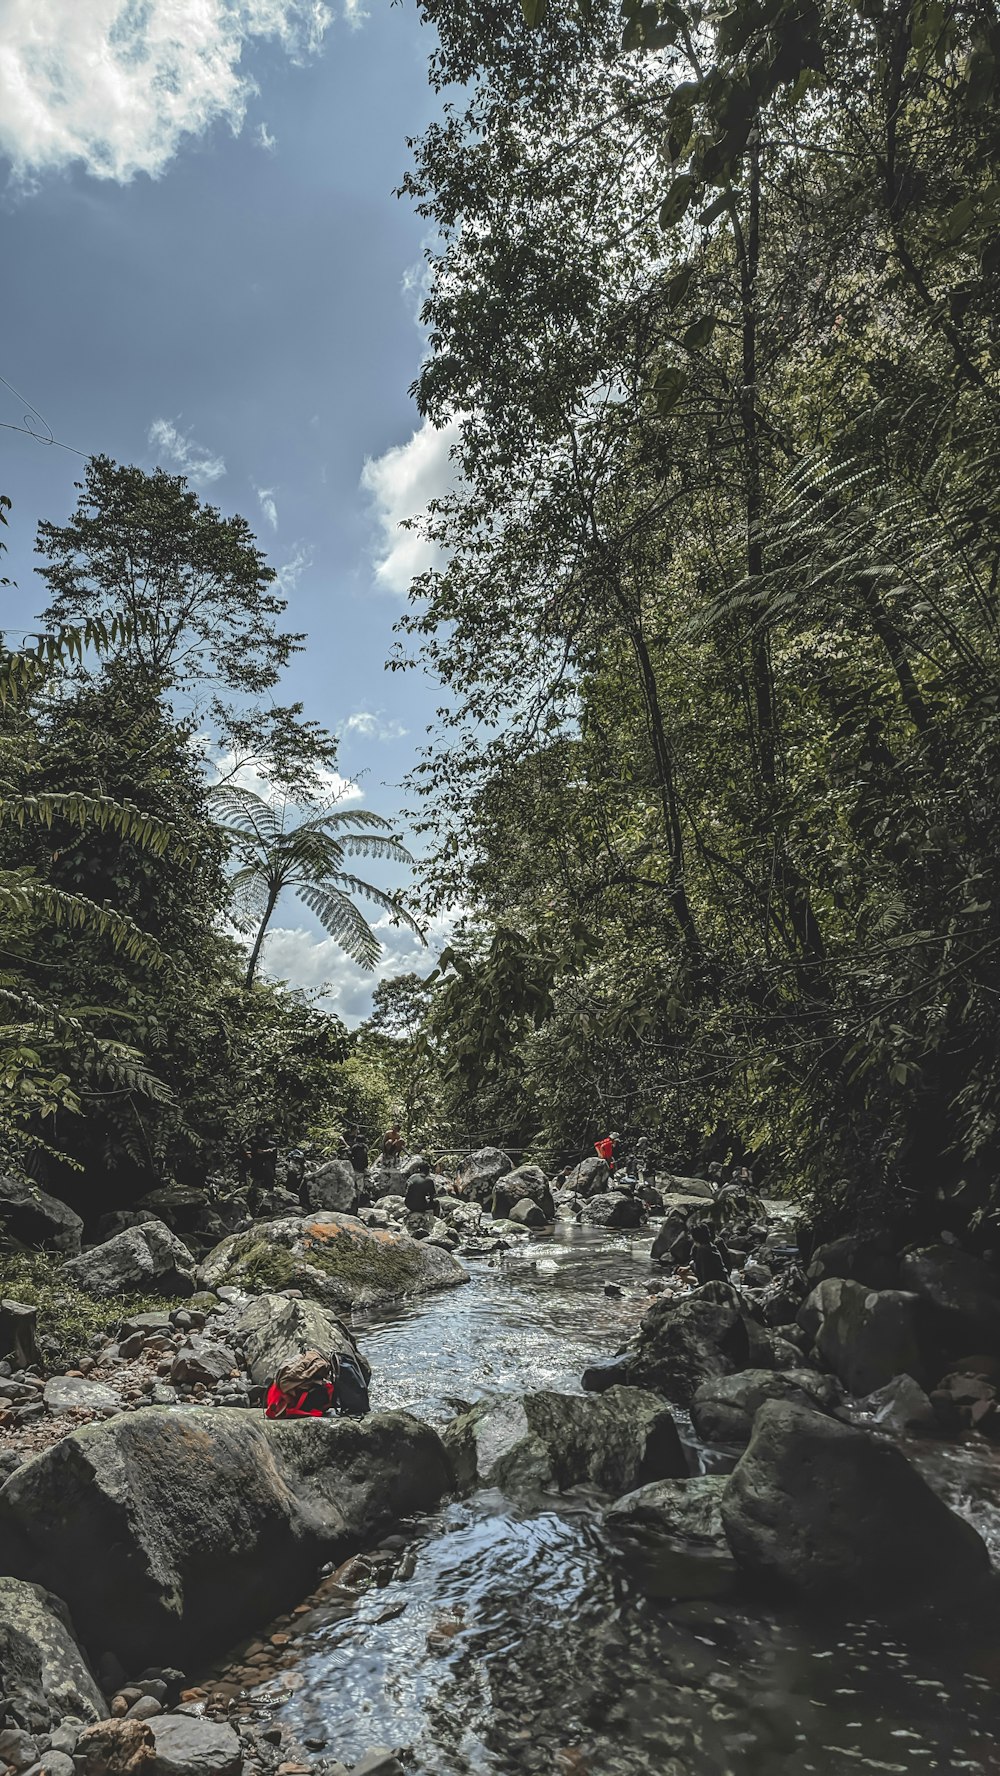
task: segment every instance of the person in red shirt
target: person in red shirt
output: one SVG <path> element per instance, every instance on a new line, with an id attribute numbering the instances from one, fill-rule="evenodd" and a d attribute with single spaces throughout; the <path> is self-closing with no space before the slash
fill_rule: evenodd
<path id="1" fill-rule="evenodd" d="M 615 1165 L 616 1144 L 620 1138 L 617 1133 L 613 1133 L 595 1142 L 595 1152 L 608 1164 L 610 1172 L 614 1173 Z"/>

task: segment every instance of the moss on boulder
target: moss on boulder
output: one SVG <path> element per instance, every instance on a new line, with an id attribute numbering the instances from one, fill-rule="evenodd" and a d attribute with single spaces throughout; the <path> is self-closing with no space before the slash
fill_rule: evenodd
<path id="1" fill-rule="evenodd" d="M 468 1281 L 468 1273 L 449 1253 L 389 1229 L 370 1228 L 353 1216 L 327 1214 L 315 1217 L 290 1217 L 259 1225 L 223 1240 L 206 1258 L 199 1274 L 203 1286 L 213 1289 L 229 1284 L 258 1294 L 293 1287 L 310 1298 L 341 1309 L 383 1305 L 410 1295 L 429 1292 Z"/>

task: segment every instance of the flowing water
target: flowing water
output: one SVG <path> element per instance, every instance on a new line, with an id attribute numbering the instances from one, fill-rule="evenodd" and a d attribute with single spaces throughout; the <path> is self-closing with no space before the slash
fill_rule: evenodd
<path id="1" fill-rule="evenodd" d="M 962 1640 L 943 1623 L 931 1639 L 905 1640 L 871 1620 L 811 1620 L 741 1601 L 653 1599 L 601 1533 L 600 1500 L 580 1494 L 539 1499 L 534 1508 L 515 1508 L 497 1493 L 482 1493 L 415 1525 L 406 1576 L 367 1592 L 354 1608 L 318 1602 L 297 1640 L 297 1689 L 274 1710 L 305 1742 L 350 1763 L 375 1743 L 410 1747 L 413 1776 L 841 1776 L 862 1772 L 961 1771 L 1000 1776 L 996 1691 L 1000 1676 L 1000 1624 Z M 471 1284 L 357 1325 L 375 1374 L 373 1408 L 407 1407 L 436 1423 L 485 1392 L 547 1388 L 577 1391 L 584 1366 L 617 1348 L 648 1304 L 649 1238 L 558 1226 L 499 1259 L 470 1261 Z M 923 1451 L 920 1458 L 933 1483 L 1000 1541 L 1000 1498 L 990 1457 Z M 683 1427 L 693 1468 L 721 1465 Z M 621 1286 L 620 1298 L 603 1294 L 607 1282 Z"/>

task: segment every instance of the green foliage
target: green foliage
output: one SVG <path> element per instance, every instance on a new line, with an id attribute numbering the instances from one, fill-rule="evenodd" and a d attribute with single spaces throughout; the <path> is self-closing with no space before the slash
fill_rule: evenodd
<path id="1" fill-rule="evenodd" d="M 166 1311 L 185 1304 L 180 1300 L 132 1294 L 99 1301 L 69 1282 L 62 1273 L 62 1261 L 47 1254 L 0 1252 L 0 1292 L 7 1297 L 38 1308 L 38 1338 L 50 1365 L 72 1367 L 84 1356 L 93 1355 L 92 1340 L 99 1334 L 113 1335 L 123 1320 L 139 1312 Z"/>

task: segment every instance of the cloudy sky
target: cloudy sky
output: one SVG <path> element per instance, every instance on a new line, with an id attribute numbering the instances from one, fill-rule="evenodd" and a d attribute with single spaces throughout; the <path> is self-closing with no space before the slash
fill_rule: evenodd
<path id="1" fill-rule="evenodd" d="M 446 484 L 449 438 L 421 426 L 406 394 L 423 351 L 416 319 L 423 242 L 420 222 L 393 193 L 408 163 L 405 141 L 434 115 L 425 72 L 429 45 L 409 0 L 0 0 L 0 227 L 3 233 L 3 321 L 0 338 L 0 489 L 14 501 L 5 568 L 19 583 L 6 597 L 4 624 L 23 628 L 45 602 L 31 560 L 36 521 L 69 516 L 82 457 L 58 445 L 185 473 L 200 494 L 251 521 L 290 598 L 290 627 L 309 631 L 309 647 L 290 670 L 286 690 L 341 736 L 341 765 L 359 799 L 395 818 L 402 801 L 399 785 L 434 709 L 433 686 L 383 671 L 394 619 L 422 552 L 418 541 L 396 526 Z M 292 903 L 282 907 L 265 959 L 270 973 L 306 986 L 332 982 L 328 1002 L 354 1023 L 366 1010 L 371 985 Z M 385 929 L 384 974 L 430 962 L 407 934 Z M 46 447 L 16 428 L 48 429 L 59 444 Z"/>

